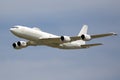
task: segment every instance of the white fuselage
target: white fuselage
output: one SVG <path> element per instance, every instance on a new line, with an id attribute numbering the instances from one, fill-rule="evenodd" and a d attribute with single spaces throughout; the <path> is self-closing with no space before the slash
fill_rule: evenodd
<path id="1" fill-rule="evenodd" d="M 19 26 L 21 27 L 16 28 L 12 28 L 10 29 L 13 34 L 21 38 L 23 38 L 29 40 L 35 41 L 41 38 L 45 38 L 58 37 L 58 36 L 44 32 L 33 28 L 23 27 Z"/>
<path id="2" fill-rule="evenodd" d="M 33 42 L 37 44 L 35 45 L 45 45 L 58 48 L 65 49 L 78 49 L 82 47 L 79 45 L 85 44 L 85 41 L 81 40 L 80 40 L 69 42 L 64 43 L 64 41 L 62 44 L 58 44 L 54 42 L 50 43 L 49 41 L 47 42 L 40 42 L 39 39 L 53 38 L 57 38 L 61 36 L 58 36 L 48 33 L 42 31 L 37 28 L 31 28 L 19 26 L 14 26 L 16 27 L 12 27 L 10 30 L 13 34 L 19 37 L 30 41 L 35 41 Z"/>

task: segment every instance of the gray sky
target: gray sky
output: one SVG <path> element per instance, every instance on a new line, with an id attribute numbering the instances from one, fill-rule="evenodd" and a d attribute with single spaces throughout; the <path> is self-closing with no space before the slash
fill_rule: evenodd
<path id="1" fill-rule="evenodd" d="M 120 80 L 120 55 L 119 44 L 120 40 L 119 36 L 120 32 L 120 4 L 119 6 L 120 1 L 118 0 L 0 0 L 0 28 L 1 35 L 0 46 L 1 50 L 0 55 L 0 80 L 56 80 L 110 80 Z M 30 27 L 38 27 L 42 29 L 44 31 L 52 33 L 58 35 L 73 35 L 71 36 L 77 35 L 81 28 L 83 24 L 87 24 L 89 27 L 89 29 L 88 33 L 93 34 L 103 33 L 110 32 L 115 32 L 119 34 L 115 38 L 114 36 L 93 40 L 86 43 L 93 43 L 100 42 L 104 44 L 104 45 L 87 49 L 73 50 L 67 51 L 69 50 L 61 50 L 48 47 L 44 46 L 32 47 L 28 47 L 24 49 L 20 50 L 14 50 L 11 46 L 13 42 L 21 40 L 25 40 L 16 37 L 10 33 L 9 28 L 15 25 L 24 25 Z"/>

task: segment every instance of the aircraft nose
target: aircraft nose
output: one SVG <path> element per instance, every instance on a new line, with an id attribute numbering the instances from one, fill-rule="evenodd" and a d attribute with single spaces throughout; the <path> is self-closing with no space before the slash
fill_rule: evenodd
<path id="1" fill-rule="evenodd" d="M 15 34 L 16 32 L 17 34 L 17 29 L 13 27 L 9 29 L 11 30 L 10 31 Z"/>
<path id="2" fill-rule="evenodd" d="M 14 30 L 12 29 L 14 28 L 10 28 L 10 31 Z"/>
<path id="3" fill-rule="evenodd" d="M 14 28 L 10 28 L 10 31 L 13 32 L 14 32 Z"/>

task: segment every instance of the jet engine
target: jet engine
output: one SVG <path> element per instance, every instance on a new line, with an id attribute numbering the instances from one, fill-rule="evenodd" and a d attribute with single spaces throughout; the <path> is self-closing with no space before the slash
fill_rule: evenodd
<path id="1" fill-rule="evenodd" d="M 23 41 L 19 41 L 17 42 L 16 42 L 12 44 L 13 48 L 18 49 L 24 48 L 27 47 L 27 42 Z"/>
<path id="2" fill-rule="evenodd" d="M 91 40 L 91 36 L 87 34 L 82 34 L 81 36 L 82 40 L 88 41 Z"/>
<path id="3" fill-rule="evenodd" d="M 72 41 L 71 40 L 69 36 L 62 36 L 60 37 L 61 41 L 66 42 Z"/>

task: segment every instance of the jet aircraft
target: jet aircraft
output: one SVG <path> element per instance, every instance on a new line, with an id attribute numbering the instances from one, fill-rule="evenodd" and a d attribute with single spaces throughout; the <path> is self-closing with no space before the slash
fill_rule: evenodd
<path id="1" fill-rule="evenodd" d="M 25 47 L 32 46 L 47 46 L 55 48 L 64 49 L 82 49 L 91 47 L 95 46 L 102 45 L 102 43 L 96 43 L 90 44 L 86 44 L 86 41 L 89 41 L 96 38 L 99 38 L 108 36 L 117 35 L 117 34 L 113 32 L 102 34 L 89 35 L 87 32 L 88 31 L 88 27 L 87 25 L 83 25 L 83 26 L 78 35 L 76 36 L 59 36 L 48 33 L 43 31 L 36 27 L 31 28 L 24 26 L 16 25 L 18 26 L 15 26 L 11 28 L 10 29 L 11 32 L 16 36 L 20 38 L 22 38 L 26 40 L 24 41 L 19 41 L 15 42 L 12 44 L 13 48 L 18 49 L 27 48 Z"/>

